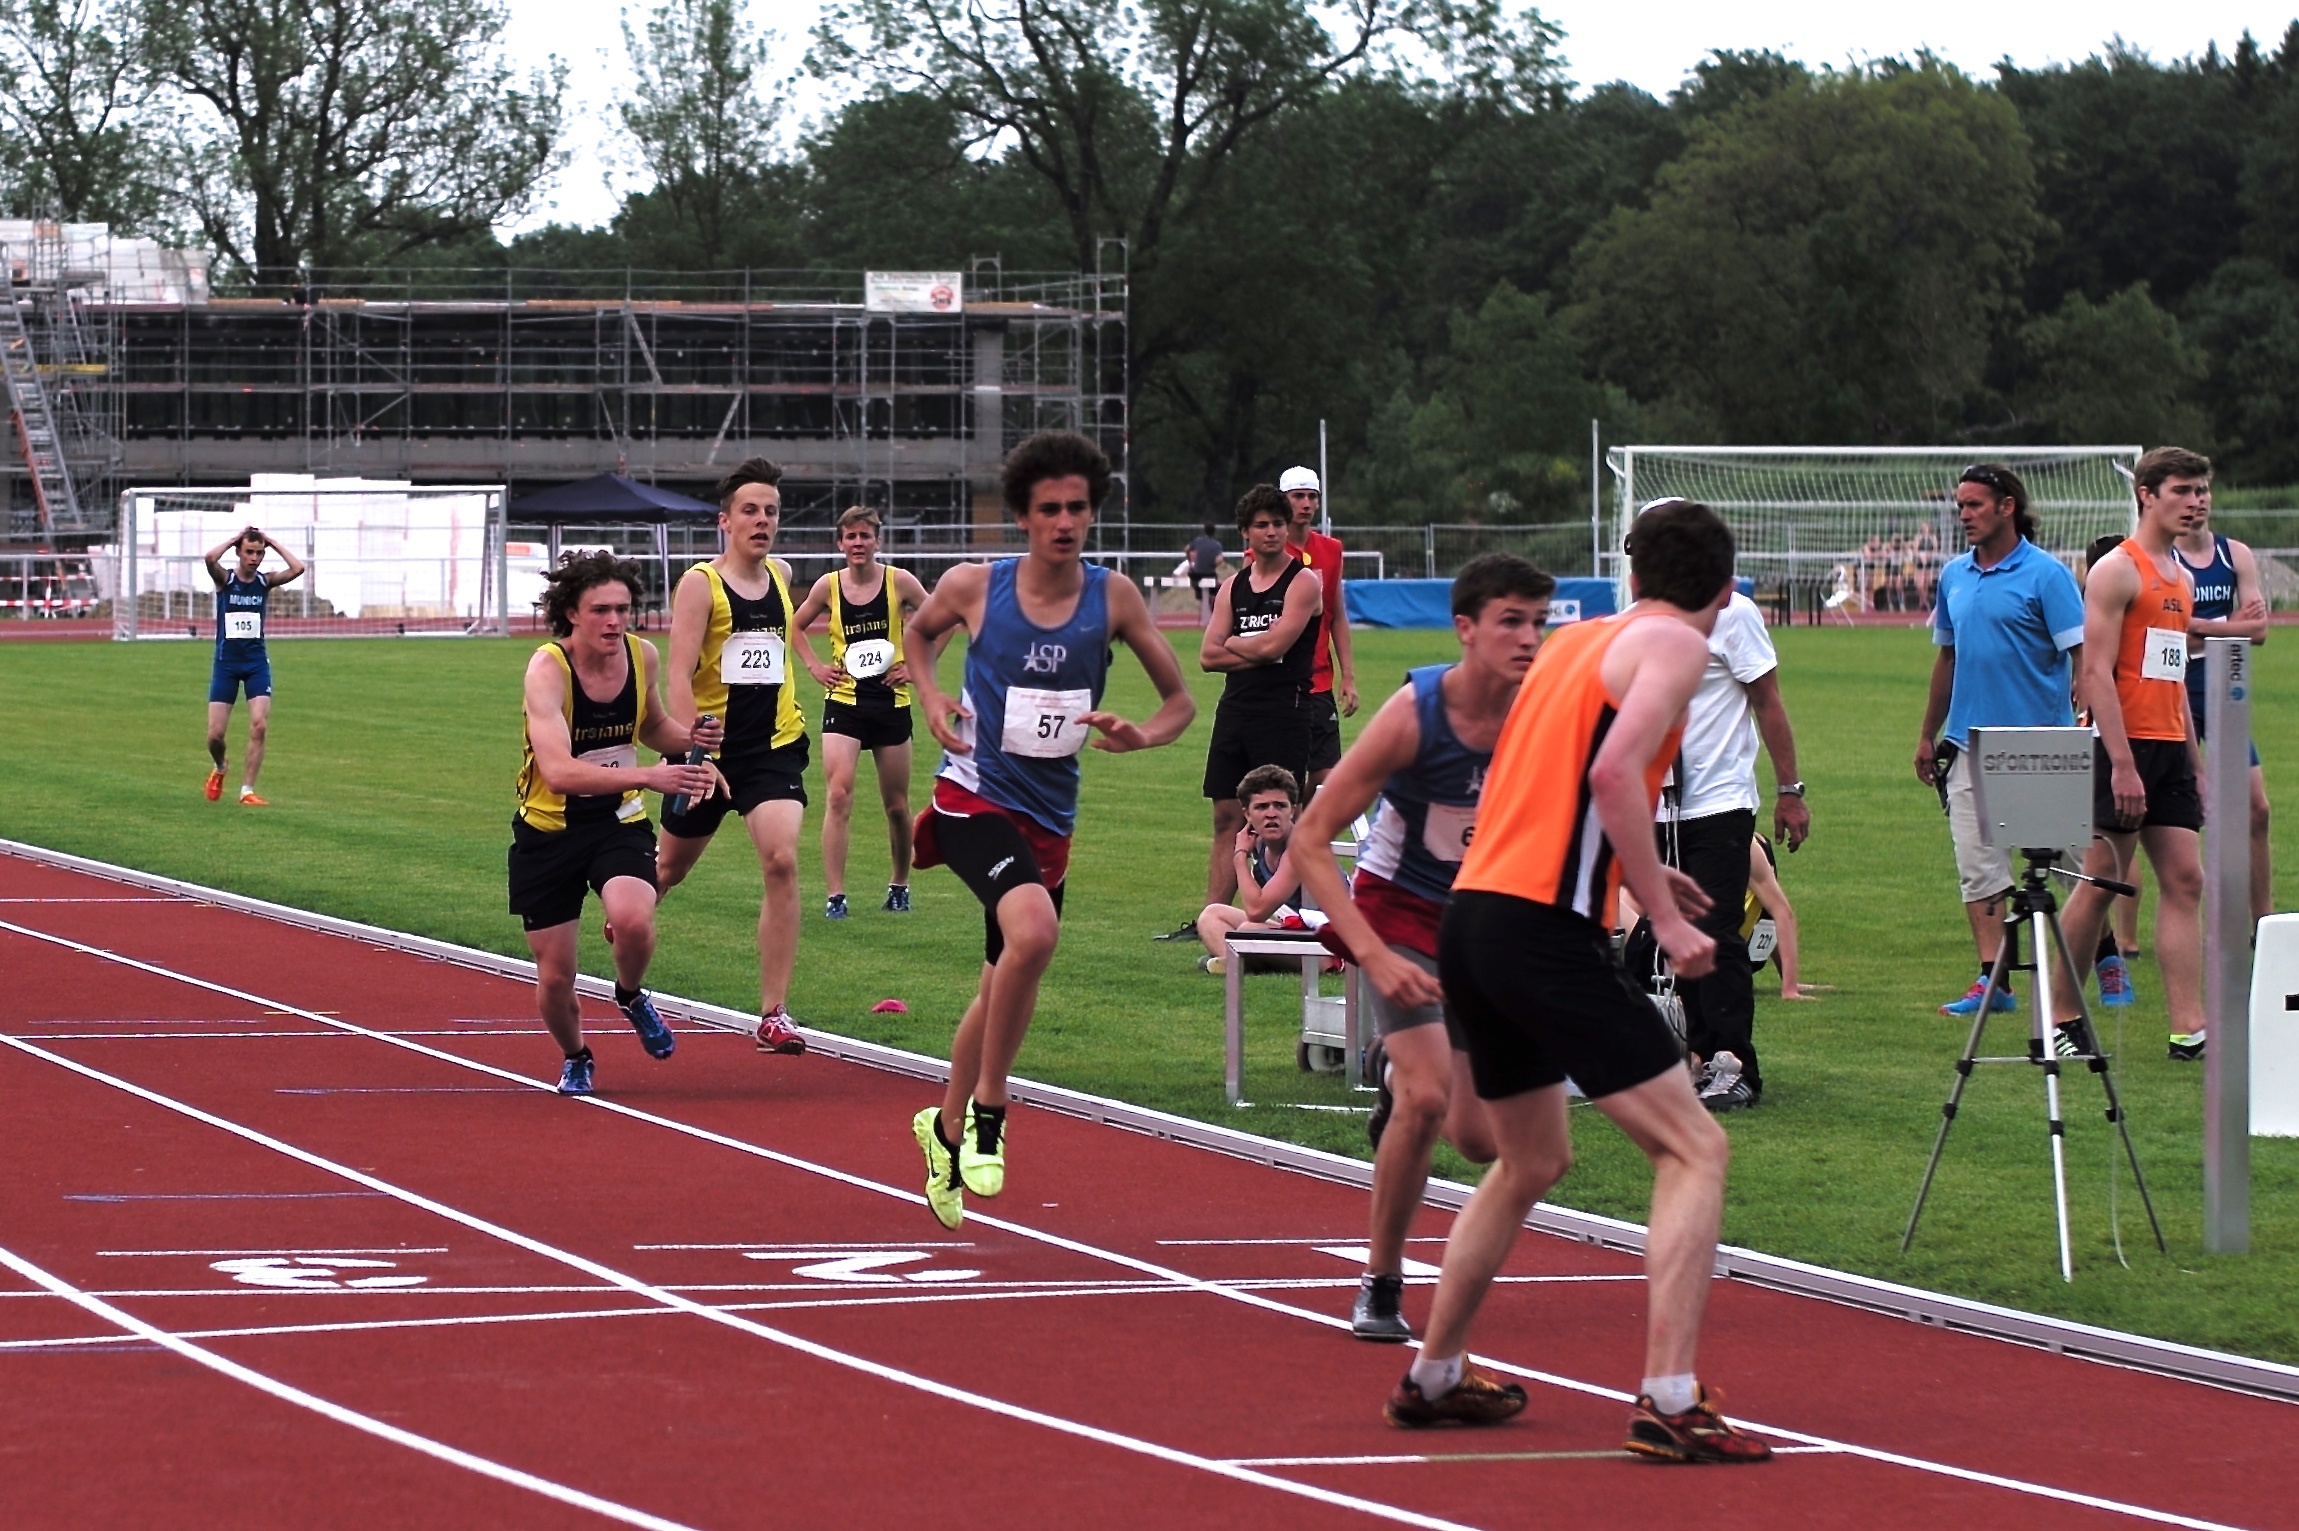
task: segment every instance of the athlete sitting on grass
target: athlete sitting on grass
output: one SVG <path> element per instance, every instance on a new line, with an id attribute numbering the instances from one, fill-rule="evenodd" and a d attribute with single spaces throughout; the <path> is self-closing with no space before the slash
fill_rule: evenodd
<path id="1" fill-rule="evenodd" d="M 1198 962 L 1199 970 L 1218 975 L 1225 974 L 1225 936 L 1233 931 L 1289 929 L 1297 931 L 1310 930 L 1325 923 L 1321 910 L 1300 891 L 1299 876 L 1287 857 L 1299 804 L 1300 785 L 1292 773 L 1280 766 L 1264 764 L 1246 773 L 1236 786 L 1246 819 L 1235 839 L 1233 854 L 1240 902 L 1209 904 L 1200 913 L 1197 930 L 1207 952 Z M 1292 966 L 1281 958 L 1272 960 L 1277 966 Z"/>
<path id="2" fill-rule="evenodd" d="M 579 924 L 586 888 L 598 892 L 612 930 L 616 1001 L 652 1057 L 667 1058 L 676 1041 L 641 987 L 655 946 L 655 838 L 640 791 L 704 795 L 715 781 L 710 767 L 663 761 L 642 769 L 636 762 L 639 743 L 667 757 L 719 742 L 716 722 L 689 733 L 664 708 L 654 647 L 627 632 L 639 578 L 637 567 L 603 552 L 570 559 L 547 577 L 543 608 L 556 638 L 538 649 L 527 667 L 524 685 L 525 743 L 509 857 L 510 912 L 521 916 L 535 961 L 538 1010 L 566 1055 L 558 1088 L 566 1095 L 591 1094 L 595 1061 L 583 1038 L 576 984 Z"/>
<path id="3" fill-rule="evenodd" d="M 243 806 L 269 806 L 254 790 L 263 759 L 273 690 L 264 633 L 269 591 L 303 576 L 307 567 L 288 550 L 251 525 L 205 554 L 206 567 L 217 588 L 217 632 L 209 698 L 207 746 L 214 765 L 204 785 L 208 801 L 220 799 L 226 775 L 226 734 L 231 712 L 243 685 L 248 699 L 249 723 L 246 762 L 238 799 Z M 286 561 L 286 569 L 261 572 L 261 564 L 272 549 Z M 226 550 L 236 551 L 236 565 L 228 574 L 221 561 Z"/>
<path id="4" fill-rule="evenodd" d="M 1461 661 L 1416 669 L 1367 725 L 1318 792 L 1302 822 L 1292 860 L 1310 891 L 1331 914 L 1331 941 L 1347 948 L 1362 968 L 1384 1063 L 1375 1065 L 1380 1096 L 1369 1129 L 1376 1150 L 1368 1265 L 1353 1306 L 1352 1331 L 1363 1340 L 1400 1343 L 1412 1337 L 1401 1311 L 1404 1243 L 1424 1190 L 1439 1135 L 1472 1163 L 1490 1163 L 1495 1151 L 1484 1111 L 1476 1098 L 1457 1016 L 1427 991 L 1435 988 L 1438 934 L 1456 871 L 1471 841 L 1478 801 L 1495 742 L 1540 644 L 1555 579 L 1513 554 L 1485 554 L 1466 563 L 1452 584 L 1451 601 Z M 1371 838 L 1358 851 L 1352 894 L 1345 897 L 1330 843 L 1379 797 Z"/>
<path id="5" fill-rule="evenodd" d="M 933 734 L 945 748 L 931 805 L 917 824 L 917 865 L 947 863 L 984 905 L 985 947 L 980 989 L 956 1030 L 944 1101 L 917 1112 L 912 1125 L 927 1167 L 926 1200 L 941 1224 L 954 1229 L 963 1221 L 963 1190 L 994 1197 L 1004 1187 L 1007 1077 L 1032 1020 L 1039 984 L 1055 952 L 1080 777 L 1078 754 L 1092 732 L 1094 748 L 1119 753 L 1169 744 L 1187 728 L 1195 710 L 1174 656 L 1136 586 L 1082 560 L 1084 538 L 1113 478 L 1108 458 L 1091 441 L 1073 432 L 1043 432 L 1010 453 L 1002 473 L 1003 498 L 1029 545 L 1019 558 L 957 565 L 944 574 L 908 631 L 905 654 L 910 681 Z M 1161 698 L 1156 714 L 1138 725 L 1100 707 L 1114 641 L 1131 647 Z M 937 640 L 961 625 L 968 634 L 962 690 L 955 701 L 940 689 L 935 672 Z"/>

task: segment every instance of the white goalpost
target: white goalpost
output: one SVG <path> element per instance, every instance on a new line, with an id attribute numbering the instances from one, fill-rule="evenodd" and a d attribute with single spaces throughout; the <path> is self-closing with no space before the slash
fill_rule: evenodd
<path id="1" fill-rule="evenodd" d="M 275 591 L 265 623 L 268 637 L 504 635 L 510 630 L 504 485 L 416 485 L 404 482 L 257 474 L 246 488 L 133 487 L 120 498 L 117 541 L 91 550 L 100 601 L 109 607 L 115 640 L 214 637 L 215 586 L 202 561 L 206 551 L 251 524 L 294 553 L 309 569 L 304 577 Z"/>
<path id="2" fill-rule="evenodd" d="M 2030 492 L 2040 545 L 2075 567 L 2090 540 L 2110 532 L 2127 533 L 2135 523 L 2130 472 L 2142 449 L 2136 446 L 1845 448 L 1633 445 L 1611 448 L 1606 455 L 1615 490 L 1602 572 L 1626 582 L 1622 540 L 1639 505 L 1673 495 L 1709 504 L 1736 534 L 1740 574 L 1794 606 L 1833 611 L 1927 611 L 1938 569 L 1966 546 L 1954 510 L 1954 488 L 1964 467 L 1984 462 L 2011 468 Z"/>

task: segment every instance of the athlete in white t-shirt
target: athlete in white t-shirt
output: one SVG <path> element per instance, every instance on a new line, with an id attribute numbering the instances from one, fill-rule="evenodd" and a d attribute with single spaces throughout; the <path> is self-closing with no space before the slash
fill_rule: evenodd
<path id="1" fill-rule="evenodd" d="M 1661 853 L 1698 881 L 1712 903 L 1700 925 L 1717 943 L 1717 964 L 1708 976 L 1678 984 L 1686 1012 L 1687 1048 L 1702 1071 L 1702 1101 L 1714 1111 L 1739 1109 L 1757 1103 L 1763 1087 L 1752 1036 L 1754 1013 L 1753 973 L 1745 940 L 1737 938 L 1749 877 L 1748 851 L 1761 802 L 1755 764 L 1760 733 L 1778 784 L 1772 821 L 1775 841 L 1793 851 L 1808 834 L 1809 816 L 1797 771 L 1794 737 L 1777 681 L 1778 658 L 1758 606 L 1737 592 L 1720 612 L 1709 640 L 1709 663 L 1687 712 L 1678 764 L 1662 792 L 1657 829 Z"/>

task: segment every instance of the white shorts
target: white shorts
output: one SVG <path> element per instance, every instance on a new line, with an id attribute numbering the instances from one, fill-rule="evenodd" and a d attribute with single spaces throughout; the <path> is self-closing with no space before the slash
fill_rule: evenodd
<path id="1" fill-rule="evenodd" d="M 1948 817 L 1957 864 L 1962 902 L 1969 904 L 1987 902 L 2010 889 L 2014 883 L 2009 849 L 1983 844 L 1972 785 L 1969 751 L 1958 751 L 1948 771 L 1946 795 Z M 2072 870 L 2081 870 L 2089 847 L 2088 842 L 2068 847 L 2064 865 Z"/>

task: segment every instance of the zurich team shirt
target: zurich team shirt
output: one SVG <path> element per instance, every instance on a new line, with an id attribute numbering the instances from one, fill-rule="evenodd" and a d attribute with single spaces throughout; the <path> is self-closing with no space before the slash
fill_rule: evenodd
<path id="1" fill-rule="evenodd" d="M 2070 652 L 2083 642 L 2084 612 L 2082 596 L 2072 573 L 2056 558 L 2022 538 L 2010 554 L 1990 568 L 1982 569 L 1970 551 L 1943 567 L 1933 617 L 1933 643 L 1954 650 L 1953 690 L 1944 734 L 1960 748 L 1969 748 L 1969 728 L 2073 726 Z"/>

